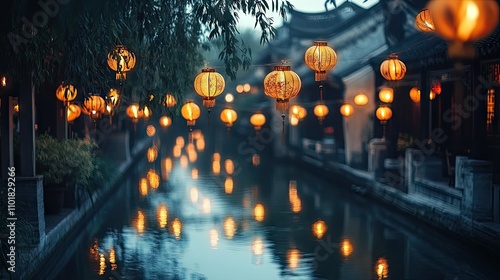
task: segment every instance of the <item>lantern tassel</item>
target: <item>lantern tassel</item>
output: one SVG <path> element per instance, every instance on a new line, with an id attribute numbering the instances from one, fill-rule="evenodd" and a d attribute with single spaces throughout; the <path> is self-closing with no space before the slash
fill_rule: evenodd
<path id="1" fill-rule="evenodd" d="M 285 142 L 285 115 L 286 114 L 282 113 L 282 144 L 286 143 Z"/>
<path id="2" fill-rule="evenodd" d="M 319 90 L 320 88 L 320 101 L 321 103 L 323 99 L 322 98 L 323 92 L 323 88 L 322 81 L 320 81 Z"/>
<path id="3" fill-rule="evenodd" d="M 208 113 L 207 122 L 209 128 L 210 126 L 210 116 L 211 110 L 212 109 L 208 108 Z"/>

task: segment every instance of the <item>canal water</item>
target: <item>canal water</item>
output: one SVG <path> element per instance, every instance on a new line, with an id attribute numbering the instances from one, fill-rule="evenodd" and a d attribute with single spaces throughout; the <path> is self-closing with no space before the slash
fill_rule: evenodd
<path id="1" fill-rule="evenodd" d="M 261 144 L 247 138 L 242 139 L 230 134 L 211 140 L 197 130 L 189 138 L 186 131 L 177 136 L 163 136 L 145 153 L 144 158 L 129 172 L 128 176 L 95 216 L 84 224 L 62 250 L 55 254 L 44 272 L 43 279 L 206 279 L 214 280 L 333 279 L 359 280 L 368 279 L 454 279 L 500 279 L 498 261 L 490 258 L 478 249 L 468 248 L 438 232 L 351 192 L 333 180 L 326 180 L 290 163 L 273 161 L 269 154 L 269 143 L 260 136 Z"/>

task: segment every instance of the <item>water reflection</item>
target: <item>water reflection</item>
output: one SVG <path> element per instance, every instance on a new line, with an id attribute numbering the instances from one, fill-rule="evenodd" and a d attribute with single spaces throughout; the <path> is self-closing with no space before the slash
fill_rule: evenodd
<path id="1" fill-rule="evenodd" d="M 467 251 L 438 233 L 416 228 L 414 223 L 348 192 L 290 165 L 272 162 L 263 151 L 256 164 L 255 154 L 250 153 L 243 157 L 236 151 L 239 142 L 217 145 L 208 137 L 194 130 L 192 143 L 185 143 L 185 135 L 172 138 L 170 144 L 161 143 L 161 149 L 157 150 L 162 161 L 150 163 L 145 159 L 143 165 L 135 171 L 127 188 L 121 187 L 115 195 L 122 195 L 112 209 L 101 213 L 88 224 L 89 232 L 81 246 L 67 262 L 62 271 L 54 273 L 60 279 L 120 279 L 115 275 L 123 275 L 122 279 L 292 279 L 344 279 L 348 280 L 369 279 L 467 279 L 471 275 L 477 275 L 476 279 L 493 279 L 498 269 L 488 265 L 484 259 Z M 196 160 L 189 156 L 191 150 L 196 153 Z"/>

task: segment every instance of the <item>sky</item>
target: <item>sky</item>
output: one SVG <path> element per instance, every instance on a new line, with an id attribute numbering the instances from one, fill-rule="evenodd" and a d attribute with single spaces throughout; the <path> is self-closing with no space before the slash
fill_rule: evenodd
<path id="1" fill-rule="evenodd" d="M 290 0 L 288 1 L 294 5 L 296 10 L 303 12 L 308 12 L 312 13 L 317 12 L 322 12 L 326 10 L 324 6 L 325 0 Z M 255 20 L 252 16 L 240 14 L 240 20 L 238 28 L 241 30 L 254 28 Z M 352 2 L 364 8 L 368 8 L 378 3 L 378 0 L 368 0 L 365 4 L 363 0 L 349 0 Z M 271 16 L 275 19 L 275 27 L 278 27 L 282 25 L 282 21 L 277 13 L 269 14 Z M 344 0 L 337 0 L 337 6 L 346 1 Z M 334 8 L 330 3 L 327 8 L 330 10 Z"/>

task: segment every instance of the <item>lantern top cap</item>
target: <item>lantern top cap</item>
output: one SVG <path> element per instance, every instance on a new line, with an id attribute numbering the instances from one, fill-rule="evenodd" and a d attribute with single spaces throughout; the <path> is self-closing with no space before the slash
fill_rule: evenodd
<path id="1" fill-rule="evenodd" d="M 215 68 L 209 67 L 204 68 L 202 69 L 202 73 L 209 72 L 216 72 Z"/>
<path id="2" fill-rule="evenodd" d="M 391 53 L 388 57 L 388 59 L 398 59 L 398 55 L 393 53 Z"/>
<path id="3" fill-rule="evenodd" d="M 328 42 L 326 41 L 321 40 L 319 41 L 314 41 L 314 46 L 327 46 L 328 44 Z"/>
<path id="4" fill-rule="evenodd" d="M 279 66 L 274 66 L 274 71 L 291 71 L 291 66 L 287 65 L 277 65 Z"/>

